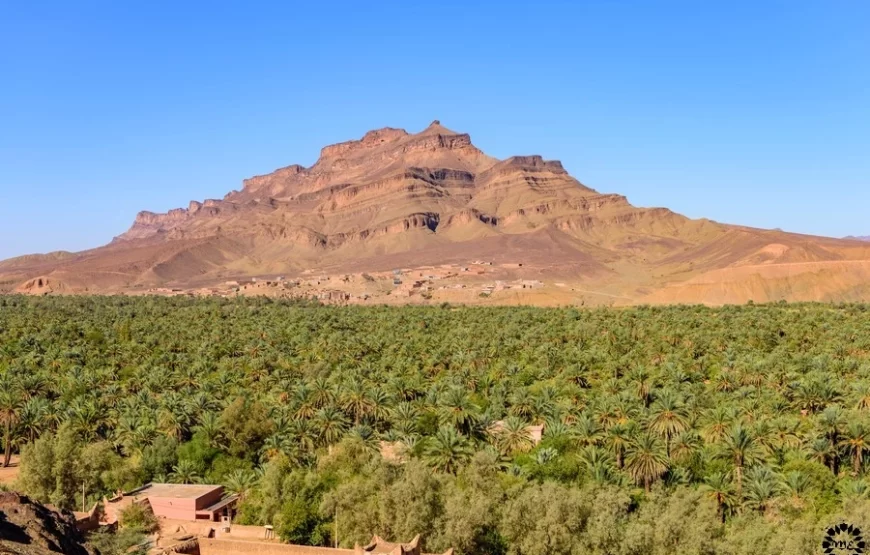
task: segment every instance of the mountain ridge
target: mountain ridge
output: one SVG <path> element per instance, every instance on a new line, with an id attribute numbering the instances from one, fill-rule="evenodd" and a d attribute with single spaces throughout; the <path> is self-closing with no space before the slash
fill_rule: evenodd
<path id="1" fill-rule="evenodd" d="M 313 273 L 342 274 L 448 264 L 462 266 L 480 258 L 511 268 L 487 276 L 495 280 L 533 275 L 544 279 L 552 292 L 546 303 L 598 302 L 575 293 L 579 290 L 641 302 L 697 302 L 708 303 L 785 300 L 830 300 L 870 298 L 862 264 L 827 264 L 833 262 L 870 261 L 870 244 L 729 225 L 705 219 L 691 219 L 663 207 L 634 207 L 624 195 L 598 192 L 569 175 L 560 162 L 533 155 L 495 159 L 476 147 L 468 134 L 451 131 L 436 120 L 418 134 L 390 127 L 370 131 L 361 138 L 325 146 L 312 166 L 293 164 L 243 180 L 242 189 L 228 192 L 222 199 L 193 200 L 185 207 L 162 213 L 139 211 L 129 229 L 104 246 L 74 254 L 34 255 L 0 263 L 0 288 L 33 294 L 139 292 L 168 288 L 184 290 L 267 275 L 302 276 Z M 514 302 L 544 303 L 531 293 L 517 293 Z M 426 300 L 456 296 L 436 292 Z M 481 302 L 470 292 L 462 302 Z M 477 286 L 475 279 L 465 275 L 467 284 Z"/>

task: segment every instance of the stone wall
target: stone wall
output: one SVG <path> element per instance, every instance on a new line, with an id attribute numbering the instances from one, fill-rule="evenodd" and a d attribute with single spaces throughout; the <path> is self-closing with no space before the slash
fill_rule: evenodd
<path id="1" fill-rule="evenodd" d="M 264 541 L 238 540 L 214 538 L 199 538 L 200 555 L 285 555 L 353 555 L 354 551 L 350 549 L 339 549 L 305 546 Z"/>

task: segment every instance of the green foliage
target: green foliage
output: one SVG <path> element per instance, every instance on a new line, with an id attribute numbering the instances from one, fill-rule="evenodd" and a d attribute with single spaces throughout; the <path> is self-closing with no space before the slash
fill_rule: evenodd
<path id="1" fill-rule="evenodd" d="M 172 468 L 178 463 L 178 457 L 177 453 L 178 447 L 177 441 L 173 438 L 164 436 L 158 436 L 154 441 L 143 449 L 141 457 L 140 466 L 142 473 L 143 482 L 158 481 L 166 481 L 166 477 L 172 472 Z"/>
<path id="2" fill-rule="evenodd" d="M 86 497 L 85 504 L 96 500 L 102 492 L 112 491 L 130 482 L 129 466 L 106 441 L 84 444 L 70 427 L 62 426 L 56 434 L 46 434 L 24 448 L 21 460 L 21 472 L 18 483 L 19 487 L 41 502 L 49 502 L 60 508 L 81 510 L 83 489 Z"/>
<path id="3" fill-rule="evenodd" d="M 578 309 L 427 307 L 327 307 L 262 299 L 108 298 L 0 298 L 0 422 L 5 454 L 22 453 L 19 487 L 37 499 L 79 509 L 83 484 L 88 504 L 116 490 L 158 481 L 221 483 L 242 496 L 238 522 L 274 525 L 281 538 L 299 543 L 352 546 L 377 534 L 404 542 L 421 532 L 428 552 L 456 547 L 461 554 L 606 553 L 812 553 L 827 522 L 844 515 L 859 520 L 870 514 L 870 312 L 865 305 L 781 304 L 715 308 L 693 306 Z M 529 426 L 544 426 L 543 442 L 535 444 Z"/>
<path id="4" fill-rule="evenodd" d="M 142 544 L 146 537 L 143 533 L 137 530 L 126 528 L 113 531 L 105 527 L 91 533 L 88 537 L 88 542 L 98 550 L 101 555 L 145 555 L 147 552 L 147 548 L 131 549 Z"/>
<path id="5" fill-rule="evenodd" d="M 119 521 L 121 528 L 144 534 L 150 533 L 156 530 L 159 525 L 153 513 L 149 508 L 144 508 L 141 504 L 135 503 L 130 505 L 121 511 Z"/>

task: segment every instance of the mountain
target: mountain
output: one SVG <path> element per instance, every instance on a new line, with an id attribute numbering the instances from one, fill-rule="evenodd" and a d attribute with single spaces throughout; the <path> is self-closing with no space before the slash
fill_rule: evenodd
<path id="1" fill-rule="evenodd" d="M 848 236 L 844 239 L 851 240 L 870 241 L 870 236 Z"/>
<path id="2" fill-rule="evenodd" d="M 436 277 L 454 280 L 426 286 L 428 301 L 509 302 L 541 304 L 702 302 L 713 304 L 781 300 L 857 300 L 870 298 L 870 245 L 857 241 L 808 236 L 691 219 L 664 208 L 635 208 L 623 195 L 600 193 L 574 179 L 559 163 L 536 156 L 516 156 L 503 160 L 490 157 L 473 145 L 468 134 L 452 132 L 437 121 L 418 134 L 390 127 L 369 132 L 362 139 L 326 146 L 312 167 L 293 165 L 243 181 L 243 189 L 161 214 L 141 211 L 129 230 L 104 247 L 78 253 L 33 255 L 0 262 L 0 288 L 33 294 L 91 292 L 152 292 L 157 288 L 189 290 L 206 287 L 220 293 L 219 284 L 252 278 L 324 276 L 307 282 L 313 292 L 336 288 L 334 276 L 341 276 L 349 298 L 380 297 L 382 301 L 399 302 L 389 289 L 401 280 L 384 279 L 394 267 L 411 270 L 442 266 L 446 269 Z M 422 300 L 413 291 L 401 298 Z"/>

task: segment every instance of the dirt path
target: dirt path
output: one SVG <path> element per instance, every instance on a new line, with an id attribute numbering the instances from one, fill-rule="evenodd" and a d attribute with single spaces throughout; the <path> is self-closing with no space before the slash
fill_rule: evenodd
<path id="1" fill-rule="evenodd" d="M 0 465 L 0 484 L 7 485 L 11 485 L 17 478 L 20 470 L 19 465 L 19 459 L 18 455 L 12 455 L 10 466 L 5 468 Z"/>

